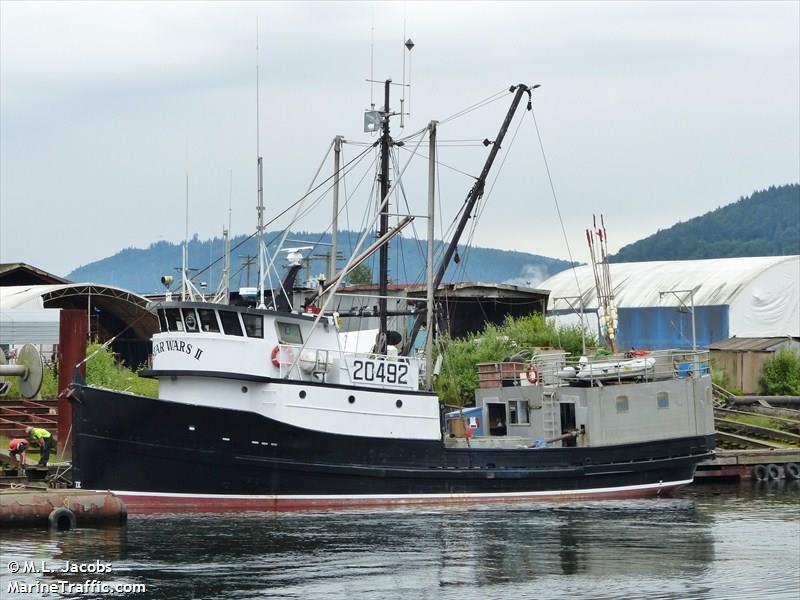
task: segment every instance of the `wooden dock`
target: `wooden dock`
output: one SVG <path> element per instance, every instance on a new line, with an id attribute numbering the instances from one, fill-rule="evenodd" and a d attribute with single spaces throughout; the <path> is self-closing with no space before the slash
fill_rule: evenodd
<path id="1" fill-rule="evenodd" d="M 751 478 L 762 479 L 763 469 L 767 469 L 769 475 L 769 465 L 774 465 L 779 473 L 779 478 L 794 479 L 792 474 L 800 463 L 800 448 L 771 448 L 769 449 L 717 450 L 715 459 L 703 462 L 698 466 L 695 477 L 698 481 L 710 478 Z M 770 473 L 774 474 L 777 470 L 773 469 Z"/>

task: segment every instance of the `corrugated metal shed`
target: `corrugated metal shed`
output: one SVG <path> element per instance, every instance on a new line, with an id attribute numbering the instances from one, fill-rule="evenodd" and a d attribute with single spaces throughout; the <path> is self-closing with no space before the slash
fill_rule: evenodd
<path id="1" fill-rule="evenodd" d="M 757 394 L 762 392 L 760 382 L 764 364 L 773 357 L 775 352 L 783 348 L 800 351 L 800 337 L 735 337 L 710 345 L 710 354 L 715 366 L 716 372 L 724 374 L 725 387 L 738 389 L 747 394 Z"/>
<path id="2" fill-rule="evenodd" d="M 800 345 L 800 338 L 774 337 L 746 338 L 734 337 L 729 339 L 713 343 L 709 347 L 710 350 L 728 351 L 762 351 L 769 352 L 781 347 L 790 347 Z"/>
<path id="3" fill-rule="evenodd" d="M 0 286 L 39 285 L 66 283 L 70 282 L 66 279 L 25 263 L 0 263 Z"/>

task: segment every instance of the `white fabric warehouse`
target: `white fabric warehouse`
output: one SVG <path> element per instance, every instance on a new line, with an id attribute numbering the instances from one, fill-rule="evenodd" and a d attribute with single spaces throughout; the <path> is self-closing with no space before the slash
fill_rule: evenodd
<path id="1" fill-rule="evenodd" d="M 757 337 L 800 336 L 800 255 L 791 256 L 734 258 L 679 261 L 662 261 L 631 263 L 611 263 L 610 269 L 616 307 L 622 308 L 679 306 L 679 301 L 673 294 L 659 295 L 659 291 L 678 290 L 694 290 L 694 306 L 710 306 L 725 305 L 729 307 L 729 329 L 731 337 Z M 547 311 L 561 313 L 572 312 L 566 301 L 554 298 L 581 296 L 586 310 L 595 311 L 598 305 L 592 268 L 587 265 L 563 271 L 541 283 L 538 287 L 551 290 Z M 688 304 L 688 294 L 679 294 Z"/>

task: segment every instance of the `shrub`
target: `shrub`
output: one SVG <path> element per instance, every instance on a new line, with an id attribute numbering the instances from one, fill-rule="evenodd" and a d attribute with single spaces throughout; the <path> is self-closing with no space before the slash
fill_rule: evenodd
<path id="1" fill-rule="evenodd" d="M 781 349 L 771 358 L 764 363 L 760 383 L 763 393 L 767 395 L 800 395 L 800 352 L 785 349 Z"/>
<path id="2" fill-rule="evenodd" d="M 110 350 L 95 342 L 91 342 L 87 347 L 86 353 L 88 358 L 86 365 L 86 380 L 88 385 L 103 387 L 120 391 L 126 391 L 137 394 L 156 397 L 158 392 L 158 384 L 156 380 L 140 377 L 133 371 L 122 364 L 118 364 L 115 356 Z"/>
<path id="3" fill-rule="evenodd" d="M 478 386 L 477 363 L 498 362 L 527 348 L 542 347 L 560 348 L 571 354 L 580 354 L 582 349 L 581 329 L 579 325 L 557 327 L 554 321 L 545 319 L 542 315 L 530 315 L 515 319 L 508 316 L 502 325 L 487 324 L 483 331 L 463 339 L 441 338 L 439 345 L 443 356 L 441 373 L 436 382 L 436 389 L 445 404 L 462 406 L 472 404 L 474 400 L 474 393 Z M 597 345 L 596 337 L 587 331 L 586 338 L 587 347 Z"/>

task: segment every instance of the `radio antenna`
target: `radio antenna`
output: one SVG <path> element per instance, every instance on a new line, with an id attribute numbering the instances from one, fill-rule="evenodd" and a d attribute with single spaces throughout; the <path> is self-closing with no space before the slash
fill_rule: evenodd
<path id="1" fill-rule="evenodd" d="M 410 95 L 411 63 L 411 51 L 415 45 L 411 38 L 406 38 L 406 6 L 404 2 L 403 37 L 405 50 L 403 51 L 402 68 L 402 93 L 400 101 L 400 127 L 402 130 L 405 126 L 405 117 L 410 115 Z M 408 84 L 406 80 L 406 53 L 408 53 L 408 61 L 409 65 L 408 76 Z M 405 105 L 406 99 L 406 91 L 408 91 L 408 106 Z M 408 113 L 406 110 L 408 107 Z"/>
<path id="2" fill-rule="evenodd" d="M 370 104 L 371 110 L 375 110 L 374 95 L 374 24 L 375 20 L 374 5 L 371 7 L 372 13 L 371 29 L 370 38 Z"/>
<path id="3" fill-rule="evenodd" d="M 264 245 L 263 241 L 264 227 L 263 179 L 263 160 L 260 151 L 260 86 L 259 71 L 260 65 L 259 42 L 259 24 L 258 17 L 256 17 L 256 131 L 257 167 L 257 204 L 258 226 L 258 254 L 259 282 L 258 287 L 259 301 L 258 308 L 265 308 L 264 295 Z"/>
<path id="4" fill-rule="evenodd" d="M 188 137 L 185 146 L 185 234 L 182 253 L 181 286 L 181 300 L 185 301 L 189 291 L 188 286 L 188 249 L 189 227 L 189 170 L 188 147 Z"/>

